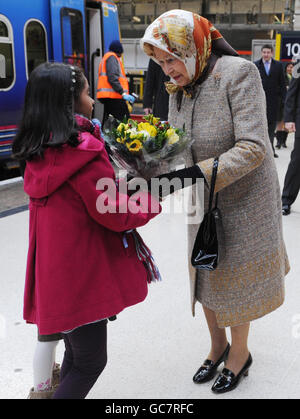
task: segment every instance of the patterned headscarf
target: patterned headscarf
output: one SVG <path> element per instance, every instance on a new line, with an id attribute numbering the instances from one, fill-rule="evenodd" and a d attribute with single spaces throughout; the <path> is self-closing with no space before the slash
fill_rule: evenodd
<path id="1" fill-rule="evenodd" d="M 193 85 L 200 77 L 206 68 L 211 54 L 218 42 L 217 50 L 222 53 L 229 55 L 238 55 L 223 38 L 217 29 L 208 20 L 203 17 L 191 12 L 182 10 L 172 10 L 163 14 L 158 18 L 149 26 L 140 42 L 141 47 L 147 55 L 159 64 L 153 55 L 153 51 L 147 44 L 154 46 L 174 56 L 185 64 L 191 82 L 189 86 Z M 188 95 L 188 89 L 182 88 L 176 85 L 176 81 L 171 78 L 171 82 L 165 84 L 169 93 L 175 93 L 181 89 Z"/>

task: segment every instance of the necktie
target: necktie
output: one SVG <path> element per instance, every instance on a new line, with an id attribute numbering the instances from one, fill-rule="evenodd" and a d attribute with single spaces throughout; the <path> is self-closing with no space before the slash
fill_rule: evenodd
<path id="1" fill-rule="evenodd" d="M 269 75 L 270 67 L 270 63 L 268 60 L 266 63 L 265 61 L 265 66 L 266 74 Z"/>

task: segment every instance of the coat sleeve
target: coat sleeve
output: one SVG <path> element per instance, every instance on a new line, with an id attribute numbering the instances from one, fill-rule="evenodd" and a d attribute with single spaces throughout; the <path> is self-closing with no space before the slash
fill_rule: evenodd
<path id="1" fill-rule="evenodd" d="M 113 56 L 112 56 L 107 59 L 106 66 L 106 68 L 108 80 L 114 90 L 118 93 L 122 95 L 124 91 L 119 81 L 120 73 L 120 67 L 119 63 L 115 57 Z"/>
<path id="2" fill-rule="evenodd" d="M 290 83 L 286 98 L 284 109 L 284 121 L 287 122 L 294 122 L 296 121 L 297 101 L 298 103 L 299 86 L 300 78 L 293 78 Z"/>
<path id="3" fill-rule="evenodd" d="M 126 194 L 118 190 L 114 176 L 114 172 L 104 149 L 97 156 L 75 175 L 68 182 L 81 198 L 89 214 L 96 222 L 113 231 L 120 232 L 141 227 L 161 212 L 161 207 L 158 201 L 148 193 L 144 192 L 140 192 L 136 193 L 130 197 Z"/>
<path id="4" fill-rule="evenodd" d="M 227 93 L 229 104 L 231 110 L 234 133 L 234 146 L 226 152 L 219 156 L 219 167 L 215 190 L 217 192 L 237 181 L 261 165 L 265 157 L 268 138 L 265 95 L 258 70 L 254 64 L 245 60 L 243 63 L 233 70 L 233 74 L 227 88 Z M 208 184 L 210 185 L 214 157 L 197 163 L 198 164 Z"/>
<path id="5" fill-rule="evenodd" d="M 284 103 L 286 98 L 286 93 L 287 93 L 285 77 L 284 73 L 284 69 L 283 65 L 279 62 L 278 65 L 279 63 L 279 85 L 280 95 L 282 103 Z"/>

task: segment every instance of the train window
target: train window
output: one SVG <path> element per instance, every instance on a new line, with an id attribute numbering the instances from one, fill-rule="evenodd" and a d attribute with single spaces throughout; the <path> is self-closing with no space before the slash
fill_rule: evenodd
<path id="1" fill-rule="evenodd" d="M 0 21 L 0 37 L 8 37 L 8 29 L 4 22 Z"/>
<path id="2" fill-rule="evenodd" d="M 13 50 L 13 38 L 12 27 L 10 23 L 7 18 L 0 14 L 0 90 L 7 90 L 12 87 L 15 79 L 14 61 Z"/>
<path id="3" fill-rule="evenodd" d="M 27 22 L 25 28 L 25 36 L 27 68 L 27 78 L 35 68 L 42 63 L 46 62 L 48 60 L 47 53 L 47 45 L 46 32 L 44 26 L 40 22 L 35 20 L 30 20 L 32 21 Z"/>
<path id="4" fill-rule="evenodd" d="M 83 18 L 81 12 L 77 10 L 66 8 L 61 8 L 61 20 L 63 39 L 62 38 L 63 50 L 63 61 L 69 64 L 77 65 L 84 69 L 84 60 L 85 62 L 84 48 Z"/>

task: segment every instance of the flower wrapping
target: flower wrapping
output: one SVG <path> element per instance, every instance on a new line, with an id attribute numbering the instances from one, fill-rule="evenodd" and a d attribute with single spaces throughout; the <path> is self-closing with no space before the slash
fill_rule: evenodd
<path id="1" fill-rule="evenodd" d="M 142 122 L 138 123 L 132 119 L 126 119 L 122 122 L 110 117 L 104 131 L 104 138 L 109 148 L 111 158 L 120 169 L 125 169 L 131 176 L 139 176 L 147 179 L 169 171 L 169 164 L 175 164 L 184 163 L 184 154 L 193 141 L 186 135 L 185 126 L 182 129 L 173 127 L 167 122 L 154 117 L 153 115 L 144 116 Z"/>

